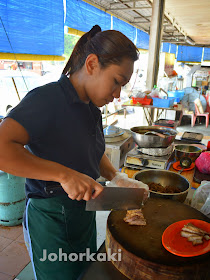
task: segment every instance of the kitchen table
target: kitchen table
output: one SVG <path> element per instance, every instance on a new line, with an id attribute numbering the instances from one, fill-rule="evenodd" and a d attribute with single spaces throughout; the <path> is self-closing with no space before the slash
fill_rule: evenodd
<path id="1" fill-rule="evenodd" d="M 200 184 L 194 181 L 193 178 L 195 170 L 194 167 L 193 169 L 186 171 L 182 170 L 184 171 L 180 174 L 183 176 L 190 182 L 192 188 L 193 188 L 197 189 L 200 185 Z M 178 171 L 173 168 L 173 164 L 172 163 L 169 169 L 169 171 L 172 171 L 178 173 Z"/>
<path id="2" fill-rule="evenodd" d="M 130 106 L 143 108 L 145 117 L 147 121 L 148 125 L 152 125 L 153 122 L 158 120 L 161 114 L 166 110 L 171 110 L 179 112 L 181 112 L 180 115 L 178 122 L 178 125 L 180 125 L 182 117 L 183 112 L 182 111 L 182 104 L 178 104 L 180 105 L 177 107 L 157 107 L 152 105 L 148 105 L 136 104 L 131 103 L 131 101 L 128 101 L 124 103 L 123 102 L 122 107 L 126 107 Z M 151 112 L 151 109 L 157 109 L 157 111 L 156 116 L 154 120 L 153 119 Z"/>

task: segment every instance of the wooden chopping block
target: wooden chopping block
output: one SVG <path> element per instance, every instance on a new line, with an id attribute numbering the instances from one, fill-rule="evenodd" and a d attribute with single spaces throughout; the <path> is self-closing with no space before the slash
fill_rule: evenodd
<path id="1" fill-rule="evenodd" d="M 194 257 L 180 257 L 172 254 L 165 249 L 162 244 L 162 234 L 168 226 L 180 220 L 193 219 L 203 220 L 210 223 L 210 219 L 197 210 L 189 206 L 179 202 L 167 199 L 155 198 L 150 198 L 142 210 L 145 218 L 147 222 L 147 226 L 132 226 L 125 223 L 123 219 L 126 215 L 126 211 L 112 211 L 108 218 L 107 224 L 106 245 L 106 249 L 110 248 L 112 252 L 118 252 L 120 248 L 122 251 L 122 261 L 114 261 L 113 263 L 118 270 L 130 279 L 137 280 L 169 280 L 187 280 L 195 279 L 197 280 L 210 279 L 210 253 Z"/>

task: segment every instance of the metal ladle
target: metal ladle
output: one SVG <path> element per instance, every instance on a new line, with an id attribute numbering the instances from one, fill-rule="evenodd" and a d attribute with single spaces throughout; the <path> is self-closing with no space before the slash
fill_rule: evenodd
<path id="1" fill-rule="evenodd" d="M 182 169 L 177 172 L 180 174 L 181 174 L 183 170 L 190 167 L 192 163 L 192 162 L 191 158 L 185 157 L 184 157 L 180 159 L 180 164 L 182 168 Z"/>
<path id="2" fill-rule="evenodd" d="M 168 135 L 163 134 L 155 131 L 147 131 L 147 132 L 143 134 L 145 135 L 153 135 L 158 136 L 162 138 L 166 138 Z"/>

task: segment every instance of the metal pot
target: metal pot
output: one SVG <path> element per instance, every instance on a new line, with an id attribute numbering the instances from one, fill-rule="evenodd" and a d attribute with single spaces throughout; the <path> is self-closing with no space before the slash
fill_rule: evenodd
<path id="1" fill-rule="evenodd" d="M 196 146 L 190 145 L 176 145 L 175 148 L 175 157 L 177 161 L 180 161 L 181 158 L 186 157 L 191 158 L 191 159 L 193 162 L 198 158 L 202 151 L 202 149 Z"/>
<path id="2" fill-rule="evenodd" d="M 139 126 L 137 127 L 133 127 L 130 129 L 134 140 L 139 147 L 149 148 L 153 148 L 168 147 L 174 140 L 177 134 L 177 131 L 171 128 L 162 127 L 150 126 Z M 165 137 L 161 137 L 157 135 L 143 135 L 148 132 L 150 131 L 153 132 L 157 132 L 163 134 L 164 136 Z"/>
<path id="3" fill-rule="evenodd" d="M 190 189 L 190 184 L 188 180 L 184 177 L 181 175 L 171 171 L 163 170 L 154 170 L 151 169 L 147 170 L 143 170 L 138 172 L 134 174 L 133 178 L 136 180 L 141 181 L 146 184 L 150 183 L 152 182 L 161 184 L 164 187 L 169 186 L 173 186 L 177 187 L 182 191 L 179 193 L 161 193 L 153 191 L 150 191 L 151 198 L 152 197 L 156 197 L 169 199 L 176 200 L 182 202 L 184 202 L 188 193 Z"/>

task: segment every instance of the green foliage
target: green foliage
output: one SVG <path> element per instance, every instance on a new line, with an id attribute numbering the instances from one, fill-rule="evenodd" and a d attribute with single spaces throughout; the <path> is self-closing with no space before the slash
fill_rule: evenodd
<path id="1" fill-rule="evenodd" d="M 67 60 L 68 60 L 72 52 L 75 45 L 80 37 L 73 35 L 68 34 L 64 34 L 64 55 L 66 59 Z"/>

